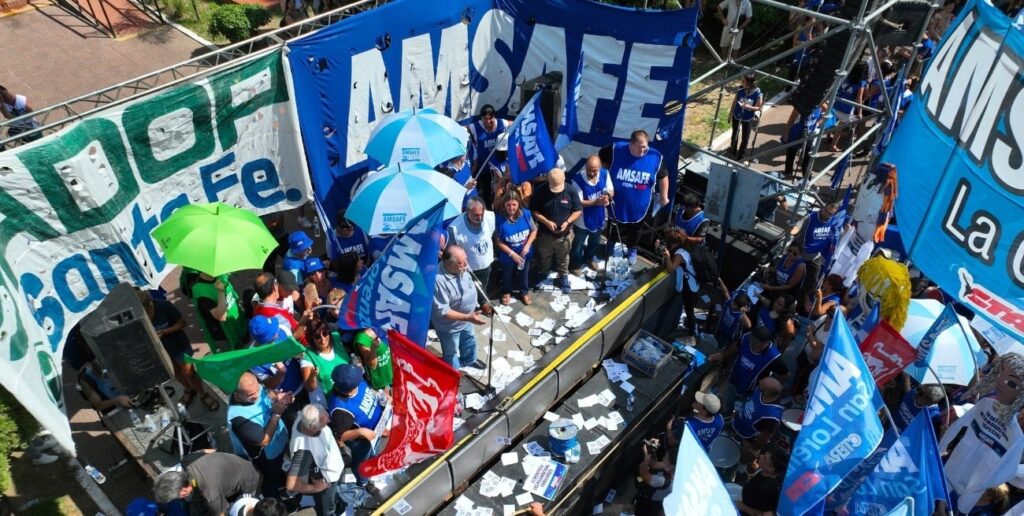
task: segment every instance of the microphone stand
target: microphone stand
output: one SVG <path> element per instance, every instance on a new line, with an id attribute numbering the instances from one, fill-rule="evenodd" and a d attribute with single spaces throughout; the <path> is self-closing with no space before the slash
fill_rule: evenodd
<path id="1" fill-rule="evenodd" d="M 486 385 L 483 385 L 485 392 L 492 395 L 496 390 L 492 384 L 494 340 L 494 321 L 500 313 L 492 313 L 490 317 L 491 318 L 489 331 L 487 379 Z M 476 276 L 471 269 L 466 269 L 473 278 L 473 283 L 477 291 L 482 295 L 484 299 L 489 301 L 487 294 L 480 281 Z M 513 342 L 520 351 L 524 351 L 522 347 L 515 338 L 507 324 L 502 320 L 501 322 L 505 329 L 507 337 Z"/>

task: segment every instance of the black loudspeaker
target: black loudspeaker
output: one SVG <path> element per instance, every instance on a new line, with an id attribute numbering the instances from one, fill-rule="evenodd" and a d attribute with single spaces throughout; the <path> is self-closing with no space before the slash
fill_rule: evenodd
<path id="1" fill-rule="evenodd" d="M 873 28 L 873 36 L 877 46 L 908 46 L 913 45 L 924 27 L 929 8 L 929 4 L 925 2 L 902 2 L 894 5 L 883 14 Z"/>
<path id="2" fill-rule="evenodd" d="M 801 79 L 800 83 L 792 95 L 791 103 L 798 112 L 805 116 L 809 113 L 824 100 L 826 95 L 836 78 L 836 72 L 842 63 L 842 59 L 852 35 L 850 30 L 845 30 L 840 33 L 829 37 L 814 50 L 812 59 L 806 77 Z M 851 0 L 843 5 L 836 16 L 848 19 L 855 17 L 859 11 L 860 5 L 866 0 Z"/>
<path id="3" fill-rule="evenodd" d="M 539 104 L 547 125 L 550 136 L 553 142 L 556 137 L 561 120 L 562 103 L 561 94 L 561 85 L 563 74 L 558 71 L 553 71 L 536 78 L 526 81 L 522 85 L 521 89 L 520 108 L 528 103 L 533 97 L 537 90 L 542 90 Z"/>
<path id="4" fill-rule="evenodd" d="M 130 397 L 134 397 L 173 378 L 173 370 L 171 362 L 132 287 L 126 283 L 121 283 L 114 288 L 94 311 L 80 321 L 81 336 L 88 345 L 120 392 Z"/>
<path id="5" fill-rule="evenodd" d="M 735 290 L 756 269 L 769 258 L 769 251 L 754 246 L 742 239 L 731 233 L 726 236 L 726 243 L 724 251 L 720 251 L 721 247 L 721 226 L 713 225 L 709 230 L 706 236 L 706 246 L 715 253 L 723 253 L 719 258 L 719 263 L 721 264 L 720 277 L 730 290 Z"/>

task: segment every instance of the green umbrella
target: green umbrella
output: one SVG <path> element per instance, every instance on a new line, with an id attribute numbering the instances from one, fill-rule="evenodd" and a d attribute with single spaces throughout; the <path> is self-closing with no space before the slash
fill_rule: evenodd
<path id="1" fill-rule="evenodd" d="M 238 381 L 243 373 L 253 367 L 284 361 L 301 353 L 305 348 L 292 337 L 277 343 L 208 355 L 198 359 L 186 356 L 185 361 L 194 364 L 198 375 L 203 379 L 215 385 L 228 394 L 232 393 L 237 387 Z"/>
<path id="2" fill-rule="evenodd" d="M 168 262 L 186 266 L 214 276 L 241 270 L 261 268 L 267 257 L 279 245 L 257 215 L 250 211 L 219 203 L 185 205 L 177 210 L 161 224 L 153 230 L 152 235 L 164 252 Z"/>

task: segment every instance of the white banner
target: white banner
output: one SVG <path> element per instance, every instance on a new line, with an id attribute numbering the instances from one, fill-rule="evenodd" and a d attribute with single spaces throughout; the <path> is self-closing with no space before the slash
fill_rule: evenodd
<path id="1" fill-rule="evenodd" d="M 297 207 L 312 197 L 294 111 L 280 55 L 275 53 L 84 119 L 54 135 L 0 154 L 0 382 L 70 451 L 74 451 L 68 419 L 64 413 L 60 363 L 67 333 L 121 281 L 154 288 L 171 270 L 149 233 L 177 208 L 191 203 L 224 202 L 263 214 Z"/>

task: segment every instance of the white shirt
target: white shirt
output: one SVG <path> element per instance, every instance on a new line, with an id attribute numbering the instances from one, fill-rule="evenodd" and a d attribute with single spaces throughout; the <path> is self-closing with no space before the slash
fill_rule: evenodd
<path id="1" fill-rule="evenodd" d="M 485 212 L 479 229 L 470 228 L 466 213 L 458 217 L 449 225 L 449 234 L 452 240 L 464 248 L 467 254 L 467 260 L 470 270 L 481 270 L 491 265 L 494 261 L 493 236 L 496 226 L 494 212 L 485 210 Z"/>
<path id="2" fill-rule="evenodd" d="M 685 276 L 688 287 L 688 291 L 692 292 L 696 292 L 700 289 L 696 279 L 695 269 L 692 264 L 690 253 L 682 248 L 675 250 L 675 255 L 682 257 L 683 263 L 675 269 L 675 286 L 677 292 L 682 292 L 683 288 L 683 280 Z"/>
<path id="3" fill-rule="evenodd" d="M 333 483 L 340 481 L 345 466 L 343 457 L 329 427 L 323 428 L 317 436 L 310 436 L 300 431 L 301 418 L 296 418 L 292 431 L 290 445 L 290 450 L 293 455 L 299 450 L 306 450 L 312 454 L 314 462 L 321 472 L 326 482 Z"/>
<path id="4" fill-rule="evenodd" d="M 725 21 L 726 30 L 732 27 L 734 23 L 736 23 L 737 16 L 741 14 L 749 19 L 752 18 L 752 6 L 750 0 L 724 0 L 719 4 L 719 8 L 726 11 L 726 23 Z"/>
<path id="5" fill-rule="evenodd" d="M 966 428 L 964 436 L 952 451 L 944 467 L 947 482 L 958 494 L 958 510 L 968 512 L 975 506 L 985 490 L 1011 480 L 1018 475 L 1024 446 L 1024 435 L 1015 417 L 1011 417 L 1009 422 L 1005 427 L 999 423 L 993 409 L 996 402 L 993 398 L 984 398 L 949 427 L 939 444 L 940 453 L 944 451 L 961 430 Z"/>
<path id="6" fill-rule="evenodd" d="M 16 118 L 22 115 L 26 114 L 27 102 L 27 98 L 23 95 L 15 95 L 15 101 L 13 105 L 3 102 L 5 110 L 10 114 L 12 118 Z M 8 125 L 12 127 L 16 127 L 23 130 L 37 127 L 39 123 L 33 118 Z"/>

